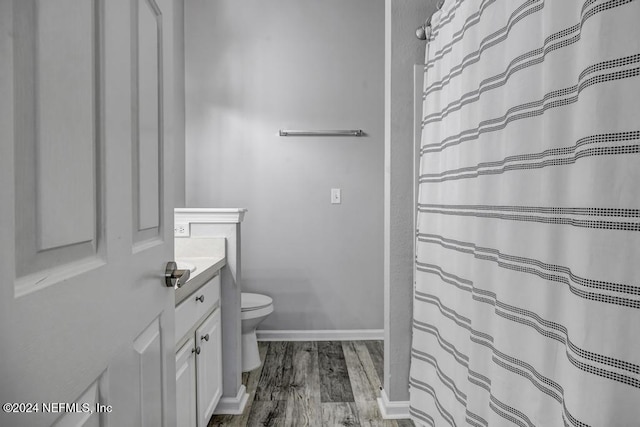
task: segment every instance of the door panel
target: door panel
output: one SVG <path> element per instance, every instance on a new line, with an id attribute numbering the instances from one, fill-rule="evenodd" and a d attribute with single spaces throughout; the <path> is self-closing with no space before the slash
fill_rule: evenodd
<path id="1" fill-rule="evenodd" d="M 96 222 L 95 173 L 96 131 L 95 103 L 97 92 L 94 62 L 96 39 L 93 2 L 84 0 L 61 0 L 59 4 L 42 0 L 37 2 L 37 12 L 36 25 L 29 30 L 36 32 L 35 42 L 35 104 L 36 152 L 37 234 L 39 251 L 92 241 L 95 237 Z M 63 167 L 70 159 L 74 159 L 72 167 Z M 73 14 L 64 13 L 73 9 Z"/>
<path id="2" fill-rule="evenodd" d="M 147 239 L 158 236 L 158 228 L 160 224 L 160 213 L 161 165 L 159 161 L 162 156 L 161 133 L 157 130 L 162 127 L 162 94 L 158 83 L 162 76 L 161 58 L 162 48 L 162 30 L 158 6 L 154 0 L 134 0 L 136 17 L 134 35 L 137 36 L 136 51 L 133 64 L 137 69 L 137 77 L 134 81 L 134 103 L 138 103 L 138 111 L 134 118 L 134 156 L 135 160 L 134 169 L 135 186 L 134 191 L 134 206 L 135 240 Z"/>
<path id="3" fill-rule="evenodd" d="M 174 290 L 163 285 L 164 264 L 173 257 L 173 235 L 165 220 L 172 217 L 172 169 L 163 153 L 172 151 L 170 134 L 173 114 L 172 43 L 162 43 L 173 38 L 173 4 L 172 0 L 0 0 L 0 186 L 0 265 L 4 279 L 0 284 L 0 401 L 40 403 L 39 413 L 19 414 L 0 412 L 0 425 L 25 426 L 74 425 L 175 425 Z M 94 413 L 75 412 L 73 403 L 89 403 Z M 65 405 L 44 411 L 41 404 L 54 401 Z M 112 406 L 112 412 L 95 413 L 95 405 Z"/>
<path id="4" fill-rule="evenodd" d="M 100 400 L 100 388 L 102 376 L 100 379 L 93 383 L 81 397 L 77 401 L 73 402 L 77 407 L 82 409 L 81 411 L 64 413 L 55 423 L 53 427 L 100 427 L 101 417 L 105 418 L 107 407 L 104 408 L 105 412 L 103 413 L 93 410 L 98 407 Z M 83 411 L 88 408 L 94 411 Z M 56 403 L 52 403 L 51 408 L 53 408 Z"/>
<path id="5" fill-rule="evenodd" d="M 134 341 L 133 347 L 137 355 L 139 386 L 137 390 L 144 399 L 141 399 L 140 409 L 141 421 L 138 425 L 142 427 L 152 427 L 161 425 L 162 413 L 162 386 L 161 375 L 157 375 L 162 372 L 161 332 L 158 318 Z"/>
<path id="6" fill-rule="evenodd" d="M 100 197 L 97 181 L 101 171 L 97 157 L 100 147 L 97 131 L 96 101 L 99 93 L 96 65 L 97 27 L 95 17 L 95 3 L 81 0 L 60 0 L 61 5 L 45 1 L 30 1 L 16 2 L 13 14 L 16 23 L 14 43 L 14 82 L 16 94 L 13 105 L 15 112 L 15 134 L 16 208 L 16 257 L 17 293 L 23 294 L 58 281 L 45 280 L 52 270 L 68 270 L 67 264 L 97 256 L 98 234 L 97 225 Z M 67 8 L 76 11 L 73 15 L 62 13 Z"/>

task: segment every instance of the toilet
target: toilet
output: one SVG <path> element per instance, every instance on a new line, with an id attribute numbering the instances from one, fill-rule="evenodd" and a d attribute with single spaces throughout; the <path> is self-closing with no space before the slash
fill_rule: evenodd
<path id="1" fill-rule="evenodd" d="M 261 366 L 261 362 L 258 349 L 256 333 L 256 328 L 267 316 L 273 312 L 273 299 L 263 294 L 247 293 L 243 292 L 241 295 L 241 322 L 242 344 L 242 371 L 247 372 L 255 369 Z"/>

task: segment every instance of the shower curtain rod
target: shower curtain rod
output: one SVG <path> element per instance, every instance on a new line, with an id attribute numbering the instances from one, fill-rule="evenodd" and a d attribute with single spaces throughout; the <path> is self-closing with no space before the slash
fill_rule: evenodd
<path id="1" fill-rule="evenodd" d="M 279 136 L 352 136 L 359 137 L 365 135 L 361 129 L 357 129 L 355 130 L 279 130 Z"/>

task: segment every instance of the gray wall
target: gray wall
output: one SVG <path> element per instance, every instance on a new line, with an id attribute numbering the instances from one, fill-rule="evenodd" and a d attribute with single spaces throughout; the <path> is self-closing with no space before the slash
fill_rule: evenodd
<path id="1" fill-rule="evenodd" d="M 186 57 L 186 204 L 190 207 L 245 207 L 250 209 L 243 223 L 243 290 L 265 293 L 274 298 L 275 311 L 263 324 L 261 329 L 281 330 L 316 329 L 383 329 L 384 27 L 384 0 L 188 0 L 185 7 Z M 364 129 L 366 138 L 284 138 L 276 135 L 280 128 L 317 129 Z M 342 188 L 342 205 L 330 205 L 331 187 Z"/>
<path id="2" fill-rule="evenodd" d="M 384 235 L 385 243 L 384 266 L 385 318 L 385 357 L 384 389 L 390 401 L 405 401 L 409 399 L 408 386 L 411 340 L 411 321 L 412 315 L 414 224 L 415 211 L 414 198 L 414 85 L 414 64 L 423 64 L 426 42 L 417 39 L 414 32 L 435 10 L 436 0 L 385 0 L 385 169 L 385 204 Z"/>
<path id="3" fill-rule="evenodd" d="M 175 186 L 174 193 L 175 207 L 185 207 L 185 103 L 184 44 L 184 0 L 174 0 L 174 37 L 173 41 L 174 55 L 174 70 L 173 70 L 175 90 L 174 97 L 175 106 L 174 129 L 174 141 L 173 164 L 175 168 Z"/>

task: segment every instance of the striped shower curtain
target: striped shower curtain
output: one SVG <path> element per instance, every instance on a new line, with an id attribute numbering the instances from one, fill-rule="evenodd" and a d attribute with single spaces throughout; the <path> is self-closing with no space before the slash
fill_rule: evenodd
<path id="1" fill-rule="evenodd" d="M 640 0 L 447 0 L 433 18 L 426 56 L 419 180 L 416 275 L 410 379 L 410 415 L 419 426 L 640 426 Z"/>

